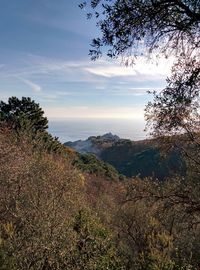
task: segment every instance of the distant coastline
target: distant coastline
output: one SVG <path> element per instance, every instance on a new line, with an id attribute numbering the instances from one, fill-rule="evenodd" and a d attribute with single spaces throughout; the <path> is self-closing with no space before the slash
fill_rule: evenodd
<path id="1" fill-rule="evenodd" d="M 68 119 L 53 119 L 49 121 L 49 132 L 54 136 L 58 137 L 62 143 L 69 141 L 84 140 L 91 136 L 95 136 L 102 135 L 109 132 L 115 134 L 121 138 L 125 139 L 136 140 L 136 141 L 146 139 L 148 134 L 144 131 L 145 125 L 144 120 L 132 119 L 73 119 Z"/>

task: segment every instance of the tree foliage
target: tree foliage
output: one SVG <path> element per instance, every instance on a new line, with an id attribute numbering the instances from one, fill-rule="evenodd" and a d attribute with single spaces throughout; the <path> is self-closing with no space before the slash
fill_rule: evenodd
<path id="1" fill-rule="evenodd" d="M 200 67 L 198 63 L 196 57 L 192 59 L 180 59 L 177 64 L 173 68 L 171 77 L 166 80 L 168 85 L 161 93 L 157 94 L 155 92 L 153 102 L 149 102 L 146 108 L 146 119 L 153 125 L 153 129 L 154 135 L 158 136 L 170 134 L 178 134 L 188 132 L 197 132 L 200 125 L 199 110 L 198 112 L 199 104 L 200 76 Z"/>
<path id="2" fill-rule="evenodd" d="M 180 0 L 149 0 L 145 1 L 141 0 L 116 0 L 112 1 L 108 0 L 88 0 L 81 4 L 82 8 L 89 4 L 92 9 L 88 14 L 89 19 L 93 14 L 97 20 L 97 26 L 100 30 L 101 36 L 93 40 L 90 52 L 92 59 L 96 59 L 102 55 L 102 47 L 108 47 L 107 55 L 110 57 L 117 57 L 120 55 L 132 55 L 136 56 L 144 53 L 146 48 L 150 52 L 154 51 L 162 52 L 168 55 L 173 52 L 180 55 L 186 50 L 195 50 L 199 48 L 200 20 L 200 4 L 199 0 L 192 0 L 188 1 Z"/>
<path id="3" fill-rule="evenodd" d="M 4 129 L 6 127 L 14 131 L 15 137 L 19 142 L 19 143 L 25 140 L 35 146 L 36 148 L 41 147 L 49 152 L 62 152 L 64 148 L 57 138 L 48 133 L 47 129 L 48 127 L 48 119 L 44 116 L 44 112 L 38 103 L 28 97 L 22 97 L 21 100 L 16 97 L 9 98 L 7 103 L 0 101 L 0 128 Z"/>
<path id="4" fill-rule="evenodd" d="M 102 47 L 108 47 L 107 55 L 110 57 L 145 55 L 147 51 L 151 53 L 153 52 L 158 54 L 163 53 L 168 57 L 173 53 L 177 56 L 177 61 L 173 68 L 171 77 L 167 81 L 167 87 L 159 94 L 155 93 L 154 102 L 148 104 L 147 109 L 147 120 L 153 127 L 156 132 L 160 131 L 164 132 L 171 131 L 176 125 L 176 129 L 183 128 L 187 118 L 191 123 L 191 116 L 195 116 L 198 105 L 199 82 L 200 72 L 200 4 L 199 0 L 192 1 L 176 0 L 171 1 L 163 0 L 154 0 L 142 1 L 144 0 L 124 1 L 118 0 L 112 1 L 106 0 L 88 1 L 81 5 L 84 7 L 89 3 L 93 11 L 89 14 L 96 16 L 97 22 L 97 26 L 100 30 L 101 36 L 93 40 L 92 47 L 90 53 L 93 59 L 95 59 L 102 55 Z M 124 60 L 129 62 L 129 57 Z"/>
<path id="5" fill-rule="evenodd" d="M 91 10 L 88 14 L 89 18 L 95 15 L 101 36 L 93 40 L 92 47 L 90 54 L 93 60 L 101 57 L 106 47 L 108 57 L 114 58 L 122 56 L 127 65 L 139 55 L 163 54 L 167 57 L 173 54 L 175 59 L 171 77 L 167 79 L 167 87 L 158 93 L 154 92 L 154 99 L 146 106 L 146 119 L 152 130 L 152 134 L 158 138 L 164 137 L 166 143 L 181 148 L 188 160 L 189 169 L 184 177 L 177 176 L 170 179 L 161 184 L 159 181 L 135 179 L 127 184 L 124 200 L 116 216 L 115 224 L 118 228 L 118 232 L 120 236 L 119 248 L 126 264 L 126 269 L 142 270 L 151 269 L 175 269 L 199 269 L 200 216 L 199 197 L 200 192 L 199 185 L 200 159 L 199 152 L 200 148 L 199 101 L 200 79 L 200 2 L 196 0 L 192 1 L 176 0 L 146 0 L 112 0 L 89 0 L 80 6 L 84 8 L 90 4 Z"/>
<path id="6" fill-rule="evenodd" d="M 200 68 L 200 0 L 193 0 L 187 1 L 183 0 L 150 0 L 146 1 L 140 0 L 117 0 L 113 1 L 106 0 L 86 1 L 81 7 L 90 6 L 92 10 L 88 16 L 96 16 L 97 26 L 100 30 L 101 36 L 93 40 L 90 52 L 92 59 L 96 59 L 102 55 L 103 47 L 107 48 L 107 55 L 110 57 L 124 57 L 125 64 L 129 64 L 130 57 L 132 56 L 131 60 L 140 55 L 147 56 L 147 51 L 151 57 L 154 53 L 158 56 L 163 54 L 167 57 L 174 55 L 175 59 L 171 77 L 167 79 L 167 85 L 160 93 L 154 92 L 153 101 L 149 102 L 146 108 L 146 113 L 147 127 L 151 127 L 151 134 L 158 138 L 185 133 L 187 138 L 193 145 L 193 149 L 199 149 L 199 121 L 200 117 L 199 112 Z M 188 157 L 193 159 L 197 152 L 188 154 L 187 148 L 182 149 Z"/>
<path id="7" fill-rule="evenodd" d="M 22 99 L 21 100 L 16 97 L 12 97 L 8 99 L 8 103 L 6 103 L 2 101 L 0 103 L 0 121 L 2 121 L 8 123 L 12 128 L 16 130 L 21 128 L 25 125 L 31 122 L 32 128 L 35 132 L 39 131 L 43 131 L 47 129 L 48 127 L 48 121 L 46 117 L 44 115 L 44 111 L 40 108 L 39 104 L 36 103 L 28 97 L 22 97 Z"/>

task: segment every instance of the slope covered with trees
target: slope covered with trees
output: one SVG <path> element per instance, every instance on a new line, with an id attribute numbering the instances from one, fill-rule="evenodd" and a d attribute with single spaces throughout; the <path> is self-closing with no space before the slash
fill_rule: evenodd
<path id="1" fill-rule="evenodd" d="M 60 144 L 59 150 L 47 146 L 47 142 L 43 140 L 43 132 L 39 132 L 35 138 L 32 137 L 32 131 L 18 126 L 17 131 L 10 122 L 3 119 L 0 123 L 1 127 L 0 132 L 0 182 L 1 186 L 0 199 L 0 269 L 14 270 L 12 269 L 27 269 L 121 269 L 121 264 L 120 259 L 117 255 L 113 234 L 108 226 L 104 224 L 96 214 L 87 195 L 87 191 L 94 192 L 93 183 L 97 177 L 109 184 L 109 181 L 101 179 L 102 174 L 90 174 L 90 182 L 86 183 L 85 175 L 73 165 L 74 153 L 64 147 Z M 105 188 L 102 181 L 102 194 Z"/>
<path id="2" fill-rule="evenodd" d="M 117 138 L 113 135 L 107 138 L 106 134 L 98 137 L 93 136 L 84 141 L 67 142 L 64 145 L 74 148 L 77 151 L 81 153 L 80 155 L 81 159 L 86 161 L 86 157 L 92 161 L 92 158 L 94 161 L 94 155 L 96 155 L 98 159 L 94 162 L 100 163 L 100 160 L 112 165 L 118 172 L 127 177 L 134 177 L 139 175 L 141 178 L 150 177 L 154 177 L 162 181 L 170 176 L 178 174 L 184 176 L 186 175 L 186 166 L 185 161 L 181 152 L 177 149 L 173 149 L 164 155 L 158 144 L 153 140 L 134 141 Z M 95 164 L 90 164 L 96 168 Z M 179 141 L 179 137 L 177 137 L 177 141 Z"/>
<path id="3" fill-rule="evenodd" d="M 199 199 L 200 189 L 197 172 L 192 171 L 184 177 L 177 176 L 169 179 L 162 183 L 151 178 L 142 179 L 136 178 L 121 182 L 117 177 L 89 170 L 82 170 L 83 163 L 78 169 L 74 161 L 77 153 L 63 146 L 62 151 L 54 151 L 47 147 L 43 139 L 39 141 L 39 133 L 36 139 L 28 135 L 30 129 L 17 131 L 6 125 L 5 121 L 1 121 L 0 138 L 0 187 L 0 269 L 13 270 L 29 269 L 34 270 L 62 270 L 66 269 L 77 270 L 87 269 L 96 270 L 122 270 L 126 269 L 135 270 L 147 269 L 172 270 L 191 269 L 198 270 L 199 266 L 200 214 L 200 203 Z"/>

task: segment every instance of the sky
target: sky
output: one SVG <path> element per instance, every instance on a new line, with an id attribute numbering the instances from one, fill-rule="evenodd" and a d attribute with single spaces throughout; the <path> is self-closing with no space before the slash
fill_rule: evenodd
<path id="1" fill-rule="evenodd" d="M 49 119 L 78 118 L 126 118 L 143 119 L 145 105 L 151 97 L 147 94 L 147 90 L 155 90 L 160 91 L 165 85 L 165 81 L 170 72 L 172 60 L 161 58 L 156 62 L 147 62 L 145 57 L 137 58 L 134 66 L 128 67 L 123 66 L 120 60 L 110 60 L 104 56 L 95 62 L 90 60 L 89 53 L 91 40 L 99 34 L 94 21 L 86 19 L 86 10 L 81 10 L 78 6 L 81 0 L 1 0 L 0 19 L 0 31 L 1 35 L 0 50 L 0 99 L 6 101 L 11 96 L 16 96 L 20 98 L 23 96 L 30 97 L 40 104 Z"/>

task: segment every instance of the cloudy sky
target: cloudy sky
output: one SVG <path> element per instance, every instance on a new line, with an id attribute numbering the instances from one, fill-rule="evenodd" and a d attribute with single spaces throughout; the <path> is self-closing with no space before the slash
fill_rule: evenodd
<path id="1" fill-rule="evenodd" d="M 170 73 L 171 60 L 160 59 L 158 63 L 147 62 L 145 58 L 137 58 L 135 66 L 126 68 L 118 61 L 113 61 L 103 58 L 95 62 L 91 61 L 88 55 L 89 47 L 92 38 L 98 35 L 94 21 L 87 21 L 85 12 L 78 7 L 80 0 L 1 0 L 0 19 L 0 31 L 1 35 L 0 50 L 0 98 L 5 101 L 11 96 L 29 96 L 40 104 L 49 118 L 69 118 L 73 117 L 82 118 L 143 118 L 143 109 L 150 97 L 146 94 L 146 90 L 158 90 L 164 88 L 166 76 Z"/>

